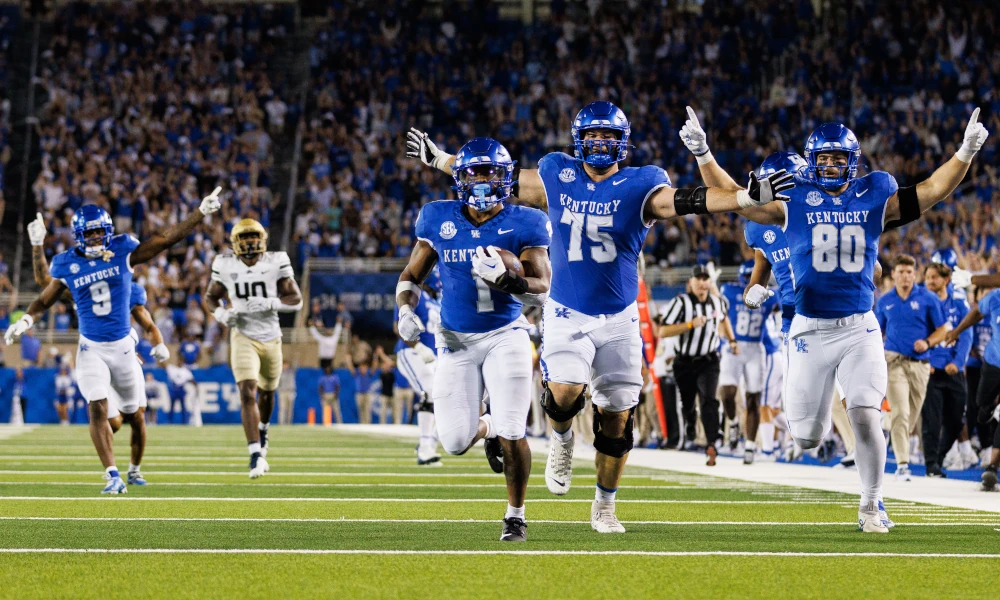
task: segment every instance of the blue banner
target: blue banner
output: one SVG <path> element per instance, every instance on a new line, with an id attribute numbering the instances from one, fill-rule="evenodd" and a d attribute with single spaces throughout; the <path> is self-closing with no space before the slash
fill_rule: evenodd
<path id="1" fill-rule="evenodd" d="M 399 275 L 390 273 L 315 273 L 310 276 L 310 300 L 319 300 L 323 321 L 328 326 L 333 326 L 337 313 L 337 302 L 343 302 L 347 311 L 351 313 L 355 323 L 354 330 L 378 331 L 391 334 L 395 301 L 394 294 Z"/>

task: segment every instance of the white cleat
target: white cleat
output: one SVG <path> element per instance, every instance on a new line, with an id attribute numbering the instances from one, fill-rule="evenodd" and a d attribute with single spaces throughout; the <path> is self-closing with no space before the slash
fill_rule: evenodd
<path id="1" fill-rule="evenodd" d="M 867 507 L 872 510 L 863 510 L 859 509 L 858 518 L 859 531 L 867 533 L 888 533 L 887 523 L 880 514 L 877 505 L 872 504 Z"/>
<path id="2" fill-rule="evenodd" d="M 421 466 L 442 466 L 440 454 L 436 452 L 436 448 L 432 447 L 427 447 L 421 445 L 417 453 L 417 464 Z"/>
<path id="3" fill-rule="evenodd" d="M 562 442 L 554 437 L 550 437 L 550 447 L 545 472 L 545 479 L 548 490 L 555 495 L 565 495 L 570 489 L 572 477 L 572 460 L 575 443 L 575 436 L 566 442 Z"/>
<path id="4" fill-rule="evenodd" d="M 261 477 L 269 471 L 269 466 L 267 462 L 263 457 L 259 457 L 256 462 L 256 463 L 250 470 L 249 475 L 250 479 L 255 479 Z"/>
<path id="5" fill-rule="evenodd" d="M 911 472 L 907 465 L 899 465 L 895 473 L 896 480 L 910 482 L 911 480 Z"/>
<path id="6" fill-rule="evenodd" d="M 592 508 L 591 525 L 593 530 L 599 533 L 625 533 L 626 529 L 622 525 L 617 518 L 615 514 L 615 504 L 612 502 L 600 502 L 596 500 L 592 504 Z"/>

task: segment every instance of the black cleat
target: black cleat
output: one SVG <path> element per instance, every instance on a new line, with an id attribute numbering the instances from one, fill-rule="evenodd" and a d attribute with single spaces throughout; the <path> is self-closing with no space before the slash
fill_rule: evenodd
<path id="1" fill-rule="evenodd" d="M 933 478 L 947 478 L 947 476 L 940 468 L 936 467 L 929 467 L 926 472 L 926 477 Z"/>
<path id="2" fill-rule="evenodd" d="M 261 456 L 266 458 L 268 447 L 268 442 L 267 438 L 268 432 L 267 430 L 259 430 L 259 439 L 261 447 Z"/>
<path id="3" fill-rule="evenodd" d="M 514 517 L 510 517 L 503 520 L 504 525 L 500 541 L 505 542 L 526 542 L 526 522 L 520 518 Z"/>
<path id="4" fill-rule="evenodd" d="M 503 473 L 504 468 L 503 459 L 503 450 L 498 437 L 490 439 L 484 439 L 484 447 L 487 459 L 492 470 L 496 473 Z"/>
<path id="5" fill-rule="evenodd" d="M 982 475 L 982 491 L 997 491 L 998 477 L 998 472 L 997 467 L 991 466 L 984 471 Z"/>

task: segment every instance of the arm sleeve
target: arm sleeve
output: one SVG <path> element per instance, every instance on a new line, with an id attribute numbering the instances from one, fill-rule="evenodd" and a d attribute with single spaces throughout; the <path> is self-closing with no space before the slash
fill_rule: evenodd
<path id="1" fill-rule="evenodd" d="M 751 234 L 750 221 L 744 228 L 744 238 L 748 247 L 756 249 L 755 243 Z"/>
<path id="2" fill-rule="evenodd" d="M 147 295 L 145 289 L 137 283 L 133 282 L 131 287 L 130 304 L 130 308 L 137 306 L 144 306 L 147 302 Z"/>
<path id="3" fill-rule="evenodd" d="M 684 304 L 680 296 L 677 296 L 671 303 L 667 309 L 665 318 L 663 319 L 663 323 L 666 324 L 671 325 L 680 323 L 684 321 Z"/>

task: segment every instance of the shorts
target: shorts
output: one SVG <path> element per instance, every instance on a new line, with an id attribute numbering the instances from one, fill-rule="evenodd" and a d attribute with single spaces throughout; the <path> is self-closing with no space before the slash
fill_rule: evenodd
<path id="1" fill-rule="evenodd" d="M 543 307 L 541 367 L 544 380 L 564 384 L 590 384 L 593 404 L 610 412 L 624 412 L 637 405 L 643 384 L 642 373 L 643 362 L 638 307 L 634 303 L 621 312 L 613 315 L 590 316 L 568 308 L 549 298 Z"/>
<path id="2" fill-rule="evenodd" d="M 95 342 L 81 336 L 76 354 L 76 376 L 78 390 L 87 402 L 108 400 L 108 418 L 112 418 L 120 413 L 133 414 L 141 407 L 145 407 L 147 402 L 142 368 L 136 356 L 133 340 L 129 336 L 113 342 Z"/>
<path id="3" fill-rule="evenodd" d="M 256 381 L 259 389 L 265 391 L 275 391 L 278 386 L 282 369 L 282 343 L 280 337 L 266 342 L 257 341 L 233 329 L 230 338 L 231 350 L 230 354 L 231 366 L 236 383 L 244 381 Z"/>
<path id="4" fill-rule="evenodd" d="M 737 387 L 742 377 L 745 386 L 744 392 L 753 394 L 762 392 L 763 388 L 765 354 L 762 343 L 756 342 L 738 341 L 739 354 L 733 354 L 728 344 L 724 347 L 721 359 L 719 385 Z"/>

